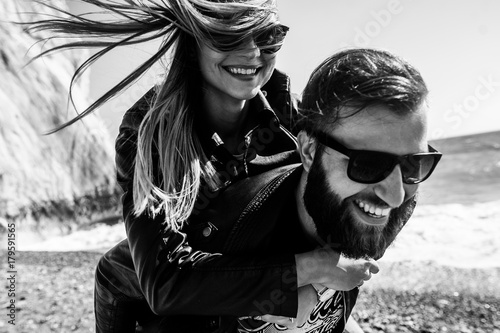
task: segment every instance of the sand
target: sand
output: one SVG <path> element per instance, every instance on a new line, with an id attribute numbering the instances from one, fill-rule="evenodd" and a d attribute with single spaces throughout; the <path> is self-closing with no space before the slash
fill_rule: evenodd
<path id="1" fill-rule="evenodd" d="M 423 205 L 418 207 L 414 215 L 397 240 L 380 261 L 381 271 L 363 286 L 353 314 L 366 333 L 439 333 L 443 332 L 478 333 L 500 333 L 500 224 L 500 201 L 467 205 L 459 204 Z M 94 271 L 98 260 L 102 253 L 125 237 L 124 226 L 120 223 L 113 225 L 100 225 L 87 230 L 79 230 L 67 235 L 51 236 L 44 240 L 32 234 L 18 233 L 19 250 L 17 260 L 20 280 L 16 297 L 18 324 L 13 332 L 94 332 L 93 295 Z M 0 333 L 10 328 L 5 319 L 0 319 Z M 6 302 L 6 294 L 1 294 L 0 299 L 2 303 Z"/>

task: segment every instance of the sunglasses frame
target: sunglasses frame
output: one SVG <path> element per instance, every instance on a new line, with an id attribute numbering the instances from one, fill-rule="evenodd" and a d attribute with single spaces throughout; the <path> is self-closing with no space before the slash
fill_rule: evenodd
<path id="1" fill-rule="evenodd" d="M 276 53 L 281 49 L 283 42 L 286 37 L 288 30 L 289 32 L 289 27 L 280 23 L 272 25 L 261 31 L 262 32 L 252 34 L 252 37 L 256 45 L 259 49 L 261 53 L 268 54 L 272 54 Z M 278 43 L 267 45 L 263 45 L 262 41 L 262 37 L 272 33 L 269 31 L 277 31 L 275 30 L 280 29 L 283 36 L 280 42 Z M 215 41 L 219 38 L 226 38 L 229 40 L 235 37 L 219 34 L 218 35 L 212 34 L 212 37 Z M 222 52 L 231 52 L 238 49 L 244 42 L 242 42 L 234 46 L 234 48 L 226 50 L 219 50 Z M 276 35 L 276 33 L 273 34 Z"/>
<path id="2" fill-rule="evenodd" d="M 323 132 L 316 134 L 317 141 L 323 145 L 332 149 L 350 158 L 347 170 L 347 174 L 350 179 L 356 182 L 366 184 L 375 184 L 387 178 L 397 164 L 402 165 L 402 163 L 407 161 L 413 157 L 418 156 L 434 156 L 434 163 L 425 177 L 414 182 L 408 182 L 402 169 L 402 177 L 403 183 L 411 185 L 419 184 L 429 178 L 443 155 L 429 144 L 428 147 L 429 152 L 423 153 L 408 154 L 401 156 L 385 152 L 366 150 L 349 149 L 332 137 Z M 393 162 L 387 172 L 382 173 L 380 177 L 369 181 L 356 179 L 352 174 L 353 163 L 354 163 L 356 157 L 364 153 L 368 153 L 372 154 L 375 153 L 384 156 L 389 156 Z"/>
<path id="3" fill-rule="evenodd" d="M 266 30 L 260 33 L 253 36 L 254 41 L 256 45 L 259 49 L 261 53 L 269 54 L 273 54 L 278 52 L 281 48 L 284 40 L 290 28 L 287 26 L 280 23 L 281 24 L 277 24 L 270 27 Z M 273 44 L 275 46 L 270 46 L 270 47 L 266 49 L 266 45 L 258 45 L 260 44 L 258 40 L 257 39 L 258 37 L 266 34 L 271 30 L 276 30 L 278 29 L 282 29 L 281 33 L 283 34 L 283 37 L 279 43 Z"/>

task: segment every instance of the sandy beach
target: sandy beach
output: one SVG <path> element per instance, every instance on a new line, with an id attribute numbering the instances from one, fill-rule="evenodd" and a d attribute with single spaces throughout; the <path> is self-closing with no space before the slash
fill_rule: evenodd
<path id="1" fill-rule="evenodd" d="M 500 201 L 466 204 L 420 205 L 408 224 L 380 262 L 381 271 L 364 285 L 353 314 L 366 333 L 500 333 L 500 226 Z M 126 236 L 122 222 L 114 225 L 102 224 L 66 235 L 52 236 L 46 239 L 34 235 L 19 233 L 18 240 L 17 266 L 19 279 L 16 298 L 18 324 L 13 332 L 94 332 L 93 297 L 94 270 L 101 254 Z M 9 332 L 10 327 L 4 318 L 0 318 L 0 332 Z M 0 302 L 5 305 L 7 293 L 1 293 Z M 7 269 L 2 262 L 2 270 Z"/>

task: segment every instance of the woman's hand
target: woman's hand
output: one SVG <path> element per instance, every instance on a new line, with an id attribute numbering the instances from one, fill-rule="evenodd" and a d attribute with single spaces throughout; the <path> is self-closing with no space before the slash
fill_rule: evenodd
<path id="1" fill-rule="evenodd" d="M 376 261 L 370 258 L 364 259 L 349 259 L 328 248 L 324 248 L 296 255 L 298 287 L 305 285 L 315 283 L 321 284 L 334 290 L 345 291 L 351 290 L 361 285 L 366 281 L 370 279 L 372 275 L 379 272 L 379 267 Z"/>
<path id="2" fill-rule="evenodd" d="M 260 320 L 270 323 L 277 324 L 286 327 L 290 329 L 303 326 L 302 325 L 306 322 L 315 306 L 317 305 L 318 301 L 317 293 L 312 285 L 306 285 L 298 289 L 298 311 L 297 318 L 281 317 L 283 316 L 264 315 L 260 316 Z"/>

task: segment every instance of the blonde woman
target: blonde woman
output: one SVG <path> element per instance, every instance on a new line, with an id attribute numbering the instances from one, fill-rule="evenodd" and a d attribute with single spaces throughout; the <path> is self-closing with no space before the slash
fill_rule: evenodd
<path id="1" fill-rule="evenodd" d="M 97 332 L 135 332 L 137 322 L 145 328 L 160 317 L 172 332 L 210 332 L 219 328 L 221 316 L 272 315 L 296 318 L 299 301 L 297 287 L 314 283 L 328 283 L 340 290 L 350 290 L 360 283 L 370 262 L 348 260 L 331 251 L 318 256 L 318 251 L 296 254 L 241 257 L 201 251 L 204 239 L 212 238 L 225 231 L 215 229 L 209 220 L 198 219 L 221 190 L 241 179 L 286 164 L 298 162 L 293 126 L 297 114 L 296 101 L 290 91 L 289 77 L 275 69 L 276 56 L 284 41 L 288 28 L 279 22 L 275 0 L 210 1 L 206 0 L 80 0 L 96 5 L 103 11 L 113 13 L 116 20 L 108 22 L 96 21 L 87 16 L 72 16 L 36 22 L 29 28 L 55 31 L 83 39 L 48 51 L 80 47 L 97 47 L 103 49 L 76 72 L 77 76 L 98 58 L 115 47 L 162 39 L 161 45 L 154 55 L 79 116 L 57 129 L 68 126 L 89 113 L 131 84 L 156 62 L 168 59 L 164 81 L 152 89 L 125 114 L 116 143 L 117 179 L 123 190 L 123 213 L 128 239 L 120 243 L 101 258 L 96 271 L 95 306 Z M 236 202 L 225 211 L 214 212 L 230 219 L 245 204 Z M 189 321 L 186 315 L 205 315 Z"/>

